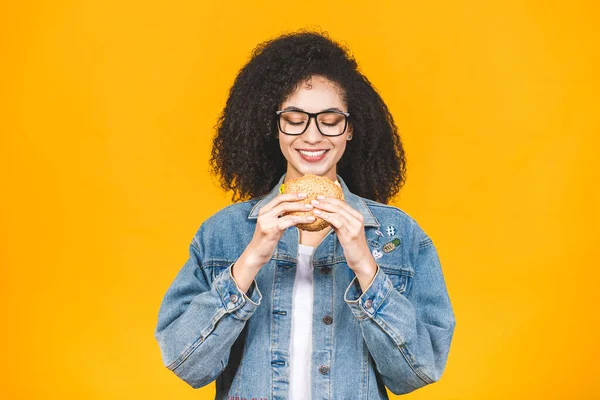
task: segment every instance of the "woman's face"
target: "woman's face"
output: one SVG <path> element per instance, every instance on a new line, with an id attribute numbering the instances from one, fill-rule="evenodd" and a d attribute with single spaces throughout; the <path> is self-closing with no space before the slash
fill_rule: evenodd
<path id="1" fill-rule="evenodd" d="M 337 179 L 336 172 L 336 165 L 344 153 L 348 136 L 352 134 L 351 125 L 349 121 L 345 132 L 339 136 L 325 136 L 320 133 L 313 118 L 303 134 L 294 136 L 285 134 L 279 130 L 278 135 L 281 151 L 287 161 L 287 171 L 285 180 L 294 179 L 308 173 L 327 177 L 335 181 Z M 290 106 L 306 112 L 316 113 L 328 109 L 336 109 L 347 112 L 346 104 L 342 100 L 336 87 L 326 78 L 319 76 L 313 76 L 309 81 L 303 82 L 297 88 L 281 105 L 280 110 L 284 110 Z M 312 152 L 307 155 L 306 151 Z M 323 150 L 324 154 L 320 155 Z"/>

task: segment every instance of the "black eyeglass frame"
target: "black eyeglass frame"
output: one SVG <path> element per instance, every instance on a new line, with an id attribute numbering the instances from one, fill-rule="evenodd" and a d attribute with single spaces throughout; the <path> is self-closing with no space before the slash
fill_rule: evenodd
<path id="1" fill-rule="evenodd" d="M 316 113 L 310 113 L 305 111 L 295 110 L 276 110 L 277 120 L 277 126 L 281 132 L 287 135 L 296 136 L 302 135 L 308 128 L 313 117 L 315 119 L 315 123 L 319 132 L 324 136 L 331 137 L 335 137 L 340 136 L 344 134 L 347 128 L 348 122 L 350 115 L 348 112 L 334 111 L 323 111 Z M 317 116 L 321 114 L 325 114 L 330 113 L 341 114 L 345 116 L 345 123 L 344 128 L 341 133 L 336 135 L 332 135 L 324 134 L 320 129 L 318 121 Z M 282 130 L 281 125 L 280 114 L 287 112 L 291 112 L 302 113 L 308 115 L 308 121 L 303 131 L 299 133 L 287 133 Z"/>

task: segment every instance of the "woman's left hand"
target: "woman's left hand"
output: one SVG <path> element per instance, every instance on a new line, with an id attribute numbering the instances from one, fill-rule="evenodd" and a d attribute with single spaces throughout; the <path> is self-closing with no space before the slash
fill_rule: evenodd
<path id="1" fill-rule="evenodd" d="M 318 196 L 316 201 L 311 202 L 314 206 L 313 213 L 331 224 L 343 248 L 348 266 L 354 271 L 360 282 L 362 287 L 365 282 L 368 286 L 377 271 L 377 266 L 367 243 L 364 230 L 363 217 L 360 213 L 351 207 L 346 202 L 330 197 Z"/>

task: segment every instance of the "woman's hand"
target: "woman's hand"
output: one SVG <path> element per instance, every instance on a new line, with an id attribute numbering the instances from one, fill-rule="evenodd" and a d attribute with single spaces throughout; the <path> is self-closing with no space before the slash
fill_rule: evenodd
<path id="1" fill-rule="evenodd" d="M 315 216 L 302 216 L 282 215 L 288 212 L 295 211 L 305 211 L 313 209 L 312 205 L 297 201 L 306 198 L 306 194 L 287 193 L 278 195 L 259 210 L 255 231 L 252 239 L 242 254 L 234 264 L 232 268 L 232 274 L 239 288 L 246 294 L 259 270 L 269 261 L 284 231 L 289 227 L 298 223 L 305 223 L 315 221 Z"/>
<path id="2" fill-rule="evenodd" d="M 257 222 L 254 234 L 252 239 L 246 250 L 258 264 L 263 265 L 269 261 L 282 234 L 289 227 L 301 223 L 309 223 L 315 220 L 315 216 L 304 216 L 282 215 L 294 211 L 306 211 L 314 209 L 312 205 L 297 201 L 306 197 L 305 193 L 289 193 L 278 195 L 259 210 Z"/>
<path id="3" fill-rule="evenodd" d="M 344 250 L 345 257 L 349 267 L 355 272 L 363 291 L 367 288 L 371 281 L 377 271 L 377 266 L 368 245 L 365 237 L 363 216 L 345 202 L 331 197 L 318 196 L 316 200 L 311 201 L 315 208 L 313 213 L 331 224 Z"/>

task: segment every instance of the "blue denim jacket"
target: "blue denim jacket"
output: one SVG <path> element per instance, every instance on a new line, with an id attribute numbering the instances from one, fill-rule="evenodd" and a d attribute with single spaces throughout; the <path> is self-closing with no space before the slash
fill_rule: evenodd
<path id="1" fill-rule="evenodd" d="M 363 198 L 351 193 L 342 178 L 338 176 L 347 203 L 363 215 L 366 238 L 376 256 L 377 272 L 368 288 L 363 292 L 354 273 L 347 265 L 342 248 L 333 229 L 319 244 L 313 255 L 314 285 L 312 371 L 312 399 L 388 399 L 385 387 L 395 394 L 404 394 L 439 380 L 445 367 L 455 325 L 455 319 L 436 249 L 432 241 L 411 217 L 398 208 Z M 269 262 L 261 268 L 247 292 L 242 293 L 231 274 L 231 267 L 253 237 L 259 209 L 277 195 L 285 173 L 267 196 L 227 206 L 202 223 L 189 245 L 189 258 L 167 290 L 160 307 L 155 334 L 165 366 L 193 388 L 205 386 L 216 379 L 216 399 L 239 400 L 286 399 L 289 385 L 292 294 L 296 269 L 299 238 L 298 227 L 290 227 L 283 234 Z"/>

